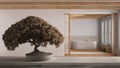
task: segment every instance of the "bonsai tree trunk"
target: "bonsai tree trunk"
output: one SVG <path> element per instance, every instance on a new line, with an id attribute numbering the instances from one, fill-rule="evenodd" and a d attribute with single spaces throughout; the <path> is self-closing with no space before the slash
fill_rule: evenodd
<path id="1" fill-rule="evenodd" d="M 38 50 L 38 47 L 41 45 L 34 44 L 34 51 L 30 52 L 31 53 L 26 54 L 27 60 L 34 61 L 42 61 L 51 59 L 53 55 L 52 53 L 44 52 Z"/>
<path id="2" fill-rule="evenodd" d="M 38 47 L 40 47 L 35 45 L 34 50 L 34 52 L 39 52 Z"/>

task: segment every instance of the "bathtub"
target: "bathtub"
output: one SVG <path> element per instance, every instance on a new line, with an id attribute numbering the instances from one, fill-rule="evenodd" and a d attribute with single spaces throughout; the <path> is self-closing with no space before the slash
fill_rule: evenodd
<path id="1" fill-rule="evenodd" d="M 72 41 L 71 46 L 72 49 L 96 49 L 97 47 L 96 43 L 98 42 L 94 41 Z"/>

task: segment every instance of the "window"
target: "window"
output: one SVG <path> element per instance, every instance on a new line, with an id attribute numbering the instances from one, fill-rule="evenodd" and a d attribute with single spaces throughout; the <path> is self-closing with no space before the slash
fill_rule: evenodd
<path id="1" fill-rule="evenodd" d="M 101 39 L 102 37 L 101 41 L 102 39 L 102 44 L 105 45 L 111 45 L 112 41 L 112 22 L 111 17 L 108 17 L 101 20 Z"/>

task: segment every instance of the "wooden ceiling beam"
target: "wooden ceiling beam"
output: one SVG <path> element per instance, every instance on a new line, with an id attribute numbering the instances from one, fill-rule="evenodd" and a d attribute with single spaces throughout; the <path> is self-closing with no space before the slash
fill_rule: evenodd
<path id="1" fill-rule="evenodd" d="M 0 5 L 117 5 L 115 6 L 120 5 L 120 2 L 0 2 Z"/>
<path id="2" fill-rule="evenodd" d="M 114 9 L 119 10 L 120 8 L 120 6 L 58 6 L 54 5 L 56 6 L 44 5 L 0 5 L 0 9 Z"/>
<path id="3" fill-rule="evenodd" d="M 0 9 L 120 9 L 120 2 L 0 2 Z"/>

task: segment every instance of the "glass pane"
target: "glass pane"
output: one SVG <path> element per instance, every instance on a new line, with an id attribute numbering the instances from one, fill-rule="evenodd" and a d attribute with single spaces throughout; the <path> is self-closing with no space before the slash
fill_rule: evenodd
<path id="1" fill-rule="evenodd" d="M 103 44 L 107 45 L 107 40 L 106 42 L 107 39 L 106 34 L 107 36 L 106 30 L 107 32 L 106 28 L 107 30 L 106 20 L 104 24 L 105 24 L 105 29 L 104 30 L 105 34 L 104 35 L 104 39 L 105 43 Z"/>
<path id="2" fill-rule="evenodd" d="M 104 44 L 104 22 L 102 20 L 102 27 L 101 25 L 102 29 L 102 33 L 101 31 L 102 35 L 101 33 L 102 37 L 102 44 Z"/>
<path id="3" fill-rule="evenodd" d="M 102 20 L 101 25 L 101 34 L 102 40 L 101 38 L 102 44 L 107 45 L 111 45 L 112 41 L 112 22 L 111 18 L 107 18 L 104 20 Z"/>
<path id="4" fill-rule="evenodd" d="M 106 19 L 105 24 L 105 45 L 108 45 L 108 21 Z"/>
<path id="5" fill-rule="evenodd" d="M 113 20 L 109 19 L 109 43 L 111 46 L 112 42 L 112 21 Z"/>

